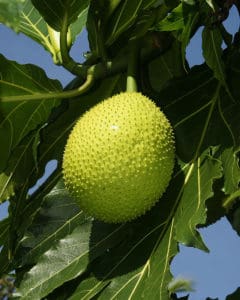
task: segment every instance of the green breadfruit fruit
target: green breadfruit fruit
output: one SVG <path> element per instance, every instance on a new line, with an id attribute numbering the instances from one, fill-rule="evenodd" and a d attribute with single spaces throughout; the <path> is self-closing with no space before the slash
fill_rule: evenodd
<path id="1" fill-rule="evenodd" d="M 134 92 L 124 92 L 103 101 L 92 108 L 80 117 L 69 136 L 64 152 L 63 163 L 63 175 L 66 186 L 83 210 L 97 219 L 112 223 L 122 222 L 131 220 L 143 214 L 153 206 L 162 195 L 168 186 L 174 166 L 174 141 L 172 128 L 166 117 L 152 101 L 140 93 Z"/>

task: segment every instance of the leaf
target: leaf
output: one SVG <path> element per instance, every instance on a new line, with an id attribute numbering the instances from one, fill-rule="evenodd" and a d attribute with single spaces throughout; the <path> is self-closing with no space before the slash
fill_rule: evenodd
<path id="1" fill-rule="evenodd" d="M 144 1 L 134 0 L 132 1 L 123 1 L 121 5 L 118 6 L 112 18 L 107 26 L 106 31 L 107 29 L 106 37 L 107 35 L 106 41 L 106 45 L 111 45 L 119 36 L 121 34 L 133 24 L 137 17 L 140 11 L 152 6 L 153 5 L 155 1 L 150 0 Z"/>
<path id="2" fill-rule="evenodd" d="M 238 288 L 231 294 L 226 297 L 226 300 L 238 300 L 240 296 L 240 287 Z"/>
<path id="3" fill-rule="evenodd" d="M 8 234 L 9 226 L 9 218 L 6 218 L 0 221 L 0 246 L 2 246 L 5 242 L 7 238 Z"/>
<path id="4" fill-rule="evenodd" d="M 20 12 L 20 25 L 19 30 L 26 35 L 37 42 L 44 46 L 44 48 L 50 52 L 50 53 L 54 53 L 54 51 L 53 47 L 50 42 L 50 39 L 49 39 L 47 26 L 44 20 L 35 8 L 30 0 L 25 0 L 24 6 Z"/>
<path id="5" fill-rule="evenodd" d="M 177 35 L 178 39 L 182 42 L 182 57 L 183 65 L 185 65 L 185 49 L 189 42 L 191 35 L 194 30 L 199 18 L 199 9 L 197 5 L 193 5 L 186 2 L 181 3 L 175 8 L 162 20 L 155 26 L 155 30 L 160 31 L 178 31 Z"/>
<path id="6" fill-rule="evenodd" d="M 38 67 L 30 64 L 25 65 L 21 65 L 13 61 L 8 60 L 0 55 L 1 75 L 0 85 L 1 89 L 1 102 L 0 106 L 1 120 L 0 127 L 1 133 L 1 139 L 5 147 L 1 147 L 1 156 L 2 158 L 0 166 L 2 170 L 5 167 L 9 154 L 30 131 L 36 128 L 39 124 L 43 125 L 46 121 L 52 108 L 60 102 L 53 99 L 47 100 L 39 96 L 40 100 L 25 100 L 27 95 L 45 94 L 51 92 L 61 91 L 61 85 L 57 81 L 48 79 L 44 71 Z M 18 101 L 12 101 L 11 96 L 19 96 Z"/>
<path id="7" fill-rule="evenodd" d="M 225 193 L 230 195 L 236 191 L 237 190 L 239 185 L 240 171 L 239 166 L 238 168 L 239 160 L 236 154 L 237 153 L 232 153 L 232 149 L 227 149 L 225 150 L 224 150 L 221 156 L 221 159 L 223 163 L 224 169 L 224 176 L 225 182 L 224 191 Z"/>
<path id="8" fill-rule="evenodd" d="M 202 35 L 202 41 L 203 55 L 205 59 L 207 64 L 213 71 L 216 78 L 224 85 L 226 85 L 225 80 L 225 67 L 222 58 L 222 47 L 221 49 L 223 39 L 220 30 L 217 28 L 210 29 L 206 26 L 203 30 Z"/>
<path id="9" fill-rule="evenodd" d="M 59 105 L 59 100 L 51 99 L 44 99 L 44 96 L 38 100 L 26 100 L 26 97 L 42 93 L 43 95 L 50 92 L 61 92 L 61 87 L 59 82 L 48 79 L 43 70 L 36 66 L 32 65 L 21 65 L 13 61 L 9 61 L 0 55 L 1 76 L 0 85 L 1 91 L 0 100 L 0 138 L 2 142 L 2 146 L 0 150 L 1 159 L 0 164 L 0 171 L 5 173 L 1 175 L 0 195 L 2 200 L 7 200 L 3 198 L 12 195 L 14 188 L 11 181 L 15 171 L 23 162 L 22 158 L 26 158 L 25 154 L 29 151 L 29 147 L 33 148 L 37 144 L 35 140 L 38 136 L 35 131 L 34 135 L 32 131 L 38 129 L 38 127 L 44 126 L 48 118 L 53 107 Z M 18 101 L 12 101 L 13 96 L 18 96 Z M 8 165 L 8 161 L 11 157 L 10 167 Z M 31 131 L 32 136 L 27 137 Z M 35 164 L 33 159 L 34 167 Z"/>
<path id="10" fill-rule="evenodd" d="M 177 251 L 177 244 L 173 237 L 174 221 L 169 219 L 167 213 L 173 204 L 171 201 L 167 203 L 162 200 L 162 205 L 160 204 L 143 217 L 129 224 L 125 231 L 129 231 L 122 242 L 116 247 L 110 249 L 102 257 L 91 266 L 91 276 L 81 282 L 75 291 L 69 299 L 92 299 L 96 294 L 101 299 L 168 299 L 168 293 L 166 286 L 171 278 L 169 270 L 169 262 L 173 256 Z"/>
<path id="11" fill-rule="evenodd" d="M 11 0 L 5 1 L 7 0 L 1 0 L 0 3 L 0 23 L 2 23 L 12 28 L 16 31 L 18 31 L 19 27 L 19 17 L 20 11 L 22 8 L 24 1 L 25 0 Z"/>
<path id="12" fill-rule="evenodd" d="M 177 7 L 172 10 L 168 15 L 155 26 L 155 30 L 160 31 L 170 31 L 179 30 L 183 28 L 184 28 L 184 20 L 183 5 L 181 2 Z"/>
<path id="13" fill-rule="evenodd" d="M 155 30 L 162 31 L 173 31 L 178 30 L 177 37 L 180 42 L 181 40 L 182 56 L 182 61 L 184 67 L 185 65 L 185 51 L 188 44 L 190 40 L 191 36 L 196 29 L 195 28 L 199 20 L 200 15 L 199 12 L 199 7 L 193 3 L 189 3 L 185 1 L 185 2 L 181 3 L 175 8 L 162 20 L 155 26 Z"/>
<path id="14" fill-rule="evenodd" d="M 77 227 L 73 232 L 62 239 L 53 247 L 44 254 L 40 259 L 37 265 L 30 270 L 25 276 L 18 290 L 22 298 L 26 299 L 41 299 L 54 289 L 62 284 L 66 281 L 70 280 L 78 276 L 84 272 L 89 262 L 94 259 L 100 254 L 106 250 L 110 241 L 116 240 L 119 236 L 119 232 L 125 226 L 113 226 L 113 229 L 102 239 L 95 244 L 89 246 L 89 242 L 91 237 L 91 229 L 92 225 L 90 221 L 88 221 Z M 91 257 L 89 257 L 89 251 L 91 251 Z"/>
<path id="15" fill-rule="evenodd" d="M 185 59 L 186 61 L 186 50 L 187 46 L 189 43 L 192 35 L 195 30 L 196 30 L 197 26 L 196 26 L 199 21 L 200 16 L 199 11 L 196 6 L 190 10 L 189 11 L 187 18 L 186 22 L 185 20 L 185 25 L 183 29 L 181 34 L 182 56 L 182 62 L 184 66 L 186 64 Z"/>
<path id="16" fill-rule="evenodd" d="M 87 223 L 77 228 L 73 232 L 73 233 L 58 242 L 57 246 L 47 251 L 37 265 L 30 270 L 25 276 L 20 286 L 18 291 L 23 299 L 41 299 L 55 288 L 62 284 L 62 283 L 79 275 L 85 270 L 88 263 L 88 245 L 90 233 L 91 223 Z"/>
<path id="17" fill-rule="evenodd" d="M 228 220 L 230 223 L 232 227 L 237 233 L 240 237 L 240 205 L 239 197 L 238 199 L 239 200 L 235 202 L 231 210 L 229 211 L 227 216 Z"/>
<path id="18" fill-rule="evenodd" d="M 44 19 L 33 5 L 31 0 L 25 0 L 23 7 L 19 11 L 19 26 L 18 30 L 37 42 L 42 45 L 45 49 L 51 53 L 55 62 L 57 62 L 57 56 L 59 49 L 59 36 L 56 31 L 56 41 L 52 41 L 49 33 L 50 29 Z M 70 25 L 71 37 L 73 43 L 77 35 L 80 34 L 85 25 L 87 17 L 88 7 L 84 7 L 79 13 L 74 23 Z M 42 1 L 38 1 L 38 5 L 42 7 L 41 5 Z M 85 3 L 81 2 L 81 5 Z"/>
<path id="19" fill-rule="evenodd" d="M 57 31 L 60 32 L 63 25 L 64 19 L 67 18 L 67 24 L 68 26 L 73 23 L 78 19 L 79 15 L 84 14 L 89 5 L 89 0 L 76 1 L 74 0 L 47 0 L 49 1 L 43 0 L 44 1 L 36 0 L 32 0 L 33 5 L 34 5 L 50 26 Z"/>
<path id="20" fill-rule="evenodd" d="M 176 39 L 172 44 L 170 49 L 157 58 L 151 61 L 148 66 L 149 78 L 150 83 L 152 87 L 155 91 L 160 92 L 162 88 L 166 85 L 169 80 L 175 78 L 183 76 L 186 73 L 184 72 L 181 57 L 181 45 Z"/>
<path id="21" fill-rule="evenodd" d="M 10 157 L 8 161 L 7 168 L 3 172 L 0 177 L 2 179 L 0 183 L 1 183 L 0 190 L 0 201 L 4 201 L 15 195 L 15 190 L 20 186 L 27 180 L 29 180 L 29 172 L 33 167 L 36 172 L 36 167 L 34 158 L 33 153 L 34 149 L 34 145 L 36 137 L 36 133 L 34 132 L 22 140 L 18 145 L 12 152 Z"/>
<path id="22" fill-rule="evenodd" d="M 65 189 L 61 180 L 45 198 L 42 207 L 34 219 L 33 222 L 26 232 L 20 243 L 20 248 L 16 256 L 19 257 L 18 262 L 18 266 L 30 265 L 36 263 L 39 257 L 52 247 L 53 244 L 60 239 L 71 233 L 77 226 L 86 221 L 86 217 L 69 195 Z M 22 216 L 24 217 L 24 212 Z"/>
<path id="23" fill-rule="evenodd" d="M 175 120 L 174 126 L 175 130 L 179 157 L 184 164 L 180 163 L 181 168 L 185 175 L 185 185 L 182 191 L 181 198 L 187 201 L 181 212 L 189 213 L 191 205 L 188 198 L 195 199 L 193 206 L 198 203 L 198 191 L 201 192 L 199 196 L 208 199 L 212 198 L 213 192 L 211 187 L 216 179 L 223 176 L 222 189 L 226 193 L 234 194 L 238 190 L 238 186 L 240 178 L 238 159 L 236 159 L 236 152 L 239 151 L 240 143 L 239 135 L 240 127 L 236 119 L 238 118 L 240 106 L 239 101 L 233 102 L 231 97 L 226 93 L 224 89 L 219 87 L 214 79 L 207 70 L 201 72 L 198 68 L 193 68 L 190 81 L 181 80 L 171 87 L 172 92 L 168 89 L 160 95 L 160 99 L 168 99 L 169 103 L 165 108 L 171 120 Z M 200 221 L 200 216 L 204 217 L 204 205 L 200 204 L 199 209 L 203 211 L 197 216 L 199 224 L 205 220 Z M 184 215 L 189 221 L 188 226 L 197 214 L 192 211 L 190 216 Z M 183 223 L 177 227 L 179 232 L 183 229 L 187 233 Z M 231 93 L 236 87 L 231 84 Z M 190 241 L 180 239 L 181 242 L 189 243 Z M 236 79 L 236 73 L 232 74 L 232 78 Z M 221 207 L 221 199 L 219 199 L 219 207 Z M 185 218 L 179 218 L 180 221 Z M 208 186 L 209 181 L 212 183 Z M 174 95 L 178 95 L 176 99 Z"/>
<path id="24" fill-rule="evenodd" d="M 222 167 L 221 162 L 209 155 L 209 151 L 201 155 L 192 163 L 187 166 L 185 165 L 183 169 L 185 179 L 183 191 L 177 196 L 182 198 L 178 209 L 176 212 L 176 238 L 184 245 L 196 247 L 203 250 L 208 251 L 196 229 L 197 225 L 205 224 L 206 220 L 206 210 L 205 201 L 213 196 L 213 186 L 214 180 L 222 177 Z"/>
<path id="25" fill-rule="evenodd" d="M 22 260 L 24 259 L 25 255 L 31 254 L 31 249 L 21 248 L 22 239 L 25 233 L 27 228 L 29 228 L 33 221 L 33 220 L 40 208 L 44 199 L 44 196 L 48 194 L 54 186 L 55 186 L 59 179 L 59 174 L 54 173 L 48 178 L 47 182 L 43 184 L 40 192 L 35 196 L 30 197 L 26 197 L 29 187 L 29 180 L 26 178 L 24 178 L 24 184 L 22 185 L 22 189 L 17 190 L 15 195 L 10 199 L 9 212 L 9 230 L 8 237 L 0 254 L 0 259 L 1 271 L 6 273 L 7 272 L 17 268 L 19 264 L 22 264 Z M 29 176 L 33 177 L 33 171 L 31 174 L 29 171 Z M 19 251 L 21 253 L 19 257 L 18 255 Z M 34 172 L 34 176 L 36 175 Z"/>
<path id="26" fill-rule="evenodd" d="M 4 201 L 8 199 L 12 196 L 14 195 L 14 183 L 10 180 L 9 179 L 9 175 L 4 173 L 1 173 L 0 176 L 0 188 L 1 186 L 0 195 L 0 202 Z"/>

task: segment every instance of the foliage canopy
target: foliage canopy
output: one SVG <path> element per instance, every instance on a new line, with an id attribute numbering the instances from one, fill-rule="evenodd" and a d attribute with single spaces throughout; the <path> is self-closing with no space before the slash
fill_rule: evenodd
<path id="1" fill-rule="evenodd" d="M 13 0 L 0 2 L 0 22 L 30 37 L 50 52 L 55 63 L 64 67 L 77 77 L 64 89 L 58 80 L 49 79 L 41 68 L 31 64 L 23 65 L 0 56 L 0 144 L 0 203 L 9 200 L 9 216 L 0 222 L 0 271 L 3 279 L 15 269 L 17 293 L 21 299 L 181 299 L 174 293 L 187 285 L 171 284 L 170 262 L 178 252 L 178 243 L 208 251 L 197 229 L 201 226 L 208 226 L 223 216 L 227 216 L 234 229 L 240 234 L 239 215 L 240 177 L 239 160 L 240 138 L 240 32 L 230 35 L 222 22 L 227 19 L 232 5 L 240 11 L 239 1 L 235 0 L 80 0 Z M 79 116 L 99 101 L 126 89 L 126 82 L 130 75 L 134 75 L 139 91 L 153 99 L 162 109 L 174 127 L 177 148 L 174 174 L 167 190 L 161 200 L 150 212 L 134 221 L 117 225 L 106 224 L 93 219 L 82 212 L 63 186 L 61 171 L 61 162 L 66 138 Z M 189 67 L 186 57 L 186 47 L 199 28 L 202 28 L 202 48 L 205 61 L 202 65 Z M 81 64 L 73 60 L 70 54 L 71 47 L 84 28 L 87 30 L 90 50 L 85 55 L 85 62 Z M 44 184 L 31 195 L 29 190 L 43 174 L 49 160 L 57 160 L 58 166 Z M 239 289 L 228 299 L 238 299 Z"/>

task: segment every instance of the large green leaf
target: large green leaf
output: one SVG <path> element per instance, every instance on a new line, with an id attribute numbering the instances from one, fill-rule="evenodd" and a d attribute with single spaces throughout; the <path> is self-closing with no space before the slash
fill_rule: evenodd
<path id="1" fill-rule="evenodd" d="M 33 5 L 31 0 L 12 0 L 10 1 L 4 1 L 0 2 L 0 11 L 3 10 L 1 14 L 1 22 L 6 25 L 13 28 L 15 31 L 23 33 L 43 46 L 48 51 L 52 54 L 54 61 L 58 62 L 57 56 L 59 49 L 59 33 L 50 28 L 40 13 Z M 71 38 L 73 43 L 76 37 L 82 30 L 86 24 L 89 0 L 77 2 L 76 0 L 74 7 L 67 11 L 71 15 L 68 15 L 68 22 L 70 26 Z M 59 26 L 62 26 L 62 16 L 65 11 L 65 7 L 66 3 L 64 3 L 57 5 L 56 1 L 48 2 L 47 0 L 47 4 L 51 6 L 52 10 L 46 10 L 46 3 L 44 5 L 43 1 L 34 1 L 34 3 L 40 11 L 47 19 L 54 28 L 56 24 L 58 32 L 60 30 Z"/>
<path id="2" fill-rule="evenodd" d="M 120 233 L 126 233 L 123 229 L 124 225 L 116 226 L 112 226 L 112 229 L 107 233 L 103 230 L 100 235 L 106 234 L 103 238 L 90 245 L 92 222 L 89 220 L 76 228 L 73 232 L 64 238 L 59 240 L 54 247 L 46 252 L 40 259 L 37 265 L 30 270 L 26 275 L 19 288 L 19 291 L 23 299 L 40 299 L 47 295 L 50 292 L 65 282 L 78 276 L 85 271 L 89 262 L 107 250 L 111 246 L 117 242 L 120 237 Z"/>
<path id="3" fill-rule="evenodd" d="M 62 25 L 63 27 L 63 22 L 67 22 L 67 26 L 74 22 L 76 21 L 79 16 L 79 15 L 84 14 L 84 12 L 88 7 L 90 1 L 88 0 L 77 1 L 73 0 L 32 0 L 33 5 L 37 8 L 40 13 L 51 27 L 57 31 L 61 31 Z"/>
<path id="4" fill-rule="evenodd" d="M 174 231 L 174 221 L 170 222 L 163 217 L 163 212 L 161 216 L 153 213 L 140 220 L 146 224 L 145 228 L 139 225 L 140 221 L 132 225 L 132 233 L 124 242 L 101 258 L 92 268 L 92 276 L 87 279 L 82 281 L 74 293 L 69 299 L 90 299 L 100 292 L 99 299 L 168 299 L 168 292 L 166 286 L 169 282 L 171 278 L 169 270 L 169 262 L 173 256 L 177 253 L 177 244 L 173 237 Z"/>
<path id="5" fill-rule="evenodd" d="M 6 199 L 3 197 L 10 196 L 13 192 L 12 179 L 15 174 L 15 170 L 22 168 L 21 176 L 23 181 L 26 175 L 24 172 L 24 162 L 31 161 L 26 155 L 29 151 L 33 153 L 37 145 L 36 141 L 38 137 L 37 131 L 33 135 L 33 131 L 45 125 L 52 109 L 59 104 L 59 100 L 53 99 L 46 99 L 40 96 L 38 100 L 27 100 L 27 97 L 38 94 L 45 94 L 51 92 L 61 92 L 61 85 L 56 81 L 48 79 L 43 70 L 33 65 L 21 65 L 13 61 L 9 61 L 0 55 L 1 77 L 0 86 L 1 90 L 0 117 L 0 137 L 2 144 L 0 151 L 1 158 L 0 165 L 1 175 L 1 185 L 0 189 L 1 201 Z M 18 101 L 13 101 L 15 95 Z M 34 153 L 32 155 L 34 162 Z M 29 169 L 26 168 L 25 173 Z"/>
<path id="6" fill-rule="evenodd" d="M 61 84 L 57 81 L 48 79 L 44 71 L 38 67 L 30 64 L 25 65 L 21 65 L 16 62 L 7 60 L 4 56 L 0 56 L 1 76 L 0 86 L 1 90 L 1 102 L 0 106 L 1 118 L 0 128 L 1 140 L 4 144 L 1 148 L 1 171 L 6 166 L 6 162 L 11 152 L 28 133 L 39 125 L 44 125 L 53 107 L 60 103 L 53 98 L 45 100 L 44 95 L 48 93 L 61 91 Z M 39 100 L 25 100 L 32 95 L 39 95 Z M 15 101 L 14 96 L 19 96 Z M 41 98 L 41 93 L 44 97 Z"/>

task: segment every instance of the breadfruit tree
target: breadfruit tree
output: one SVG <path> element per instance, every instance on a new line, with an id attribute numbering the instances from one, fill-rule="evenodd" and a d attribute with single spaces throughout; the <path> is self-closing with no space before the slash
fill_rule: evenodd
<path id="1" fill-rule="evenodd" d="M 233 6 L 240 13 L 239 0 L 122 0 L 13 0 L 0 2 L 1 23 L 30 37 L 51 53 L 53 61 L 75 75 L 75 79 L 63 88 L 60 82 L 49 78 L 39 66 L 28 64 L 23 65 L 0 56 L 0 140 L 0 202 L 9 201 L 9 215 L 0 222 L 0 268 L 1 276 L 0 293 L 22 299 L 163 299 L 180 299 L 178 291 L 190 288 L 187 282 L 174 280 L 170 270 L 171 261 L 178 252 L 178 244 L 182 244 L 208 251 L 197 228 L 209 226 L 225 215 L 236 232 L 240 235 L 240 188 L 239 150 L 240 146 L 240 32 L 229 34 L 224 24 Z M 204 63 L 191 68 L 186 57 L 186 48 L 200 27 Z M 85 62 L 81 63 L 71 56 L 71 48 L 84 29 L 88 34 L 89 52 L 84 53 Z M 72 142 L 74 160 L 65 146 L 76 123 L 99 106 L 105 103 L 105 111 L 99 109 L 77 133 Z M 154 119 L 147 105 L 134 104 L 134 95 L 151 100 L 151 106 L 165 117 L 168 133 Z M 32 193 L 28 191 L 44 173 L 46 164 L 53 160 L 57 161 L 57 166 L 43 184 Z M 129 94 L 129 101 L 121 105 L 103 100 Z M 67 185 L 62 176 L 63 157 L 67 150 Z M 96 205 L 97 213 L 92 215 L 89 206 Z M 103 210 L 103 221 L 98 219 L 98 210 Z M 84 197 L 91 200 L 85 210 Z M 231 299 L 237 299 L 237 290 Z M 141 205 L 140 214 L 135 208 Z M 144 203 L 152 199 L 151 205 Z M 81 162 L 81 172 L 77 168 Z M 131 217 L 124 217 L 130 212 Z"/>

